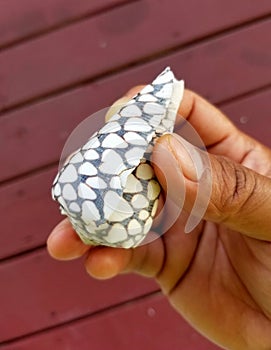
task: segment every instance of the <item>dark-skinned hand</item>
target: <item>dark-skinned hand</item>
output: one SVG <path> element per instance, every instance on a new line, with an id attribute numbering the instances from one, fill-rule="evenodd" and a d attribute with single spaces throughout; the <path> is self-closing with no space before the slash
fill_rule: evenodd
<path id="1" fill-rule="evenodd" d="M 271 150 L 240 131 L 217 109 L 195 93 L 186 90 L 178 113 L 189 122 L 199 135 L 207 149 L 212 170 L 212 191 L 205 215 L 189 235 L 184 233 L 184 226 L 195 199 L 198 184 L 194 177 L 195 171 L 188 155 L 174 135 L 163 135 L 154 146 L 153 159 L 156 174 L 164 190 L 173 201 L 178 203 L 184 185 L 186 193 L 183 211 L 174 224 L 164 235 L 150 243 L 131 249 L 87 246 L 83 244 L 66 219 L 56 226 L 48 238 L 48 250 L 52 257 L 62 260 L 74 259 L 86 255 L 85 268 L 92 277 L 106 279 L 121 273 L 136 273 L 154 278 L 158 283 L 173 307 L 197 330 L 212 341 L 226 349 L 254 350 L 271 349 L 271 172 Z M 133 95 L 139 88 L 130 90 L 129 95 Z M 125 101 L 129 97 L 124 97 L 121 102 Z"/>

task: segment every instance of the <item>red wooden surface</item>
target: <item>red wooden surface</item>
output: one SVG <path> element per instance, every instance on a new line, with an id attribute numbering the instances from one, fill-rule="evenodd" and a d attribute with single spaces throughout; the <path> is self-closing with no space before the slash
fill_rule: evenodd
<path id="1" fill-rule="evenodd" d="M 178 350 L 182 349 L 189 350 L 215 350 L 217 347 L 204 339 L 195 331 L 170 307 L 165 299 L 159 295 L 156 295 L 104 312 L 99 315 L 69 324 L 31 337 L 2 347 L 3 350 L 44 350 L 53 349 L 62 350 L 71 349 L 90 350 L 88 349 L 102 350 L 109 349 L 128 350 Z"/>
<path id="2" fill-rule="evenodd" d="M 259 92 L 248 97 L 242 98 L 237 101 L 230 103 L 228 103 L 222 106 L 223 111 L 228 115 L 239 128 L 250 135 L 263 143 L 271 148 L 271 138 L 270 131 L 269 127 L 271 119 L 270 103 L 271 99 L 271 89 Z"/>
<path id="3" fill-rule="evenodd" d="M 34 35 L 40 34 L 51 29 L 81 18 L 91 15 L 98 11 L 105 10 L 109 7 L 129 1 L 125 0 L 74 0 L 48 0 L 44 1 L 26 0 L 9 0 L 4 3 L 2 0 L 0 15 L 0 47 L 13 44 L 13 42 L 21 40 Z"/>
<path id="4" fill-rule="evenodd" d="M 0 187 L 0 195 L 3 200 L 0 203 L 0 212 L 8 214 L 2 218 L 2 232 L 0 236 L 0 259 L 16 253 L 44 244 L 49 231 L 60 218 L 56 205 L 51 199 L 49 192 L 50 186 L 56 173 L 56 166 L 51 169 L 28 177 L 22 180 L 18 180 L 4 186 Z M 262 92 L 221 106 L 225 112 L 241 129 L 255 137 L 267 145 L 271 146 L 270 135 L 269 128 L 265 127 L 270 123 L 270 111 L 271 89 Z M 50 161 L 56 160 L 60 152 L 61 144 L 61 132 L 64 132 L 67 127 L 66 122 L 64 131 L 61 123 L 64 123 L 66 115 L 69 121 L 70 112 L 68 110 L 71 100 L 73 105 L 74 100 L 67 95 L 63 102 L 63 109 L 68 112 L 62 115 L 61 122 L 55 125 L 55 129 L 56 139 L 52 140 L 49 135 L 53 133 L 52 129 L 52 122 L 46 129 L 45 115 L 40 113 L 42 117 L 38 128 L 34 122 L 29 123 L 33 128 L 33 134 L 36 128 L 38 136 L 33 138 L 31 142 L 27 136 L 25 139 L 27 143 L 29 140 L 29 151 L 33 156 L 37 151 L 37 156 L 31 161 L 41 161 L 45 162 L 51 156 Z M 44 152 L 45 158 L 39 157 L 38 149 L 33 149 L 35 142 L 39 143 L 41 149 L 46 150 L 48 149 L 48 153 Z M 88 96 L 89 88 L 88 87 L 81 96 Z M 76 122 L 76 118 L 70 120 L 71 128 Z M 14 230 L 14 221 L 20 228 L 20 230 Z M 31 215 L 29 215 L 29 203 L 31 203 Z M 25 146 L 23 144 L 19 147 L 17 143 L 18 150 Z M 55 114 L 47 114 L 53 119 Z M 16 123 L 20 127 L 22 121 Z M 22 155 L 22 159 L 30 159 Z M 46 103 L 44 109 L 48 111 Z M 26 118 L 30 115 L 25 112 Z M 47 136 L 42 140 L 43 134 Z M 48 143 L 48 139 L 53 142 Z"/>
<path id="5" fill-rule="evenodd" d="M 225 100 L 269 84 L 271 80 L 271 54 L 266 48 L 271 46 L 271 36 L 265 35 L 266 31 L 271 31 L 271 21 L 266 21 L 262 23 L 250 26 L 244 29 L 192 47 L 186 50 L 182 50 L 154 61 L 99 80 L 93 83 L 73 90 L 69 92 L 30 106 L 5 115 L 0 120 L 0 148 L 8 150 L 0 153 L 0 161 L 6 164 L 0 175 L 0 181 L 57 160 L 61 151 L 65 139 L 78 122 L 99 109 L 107 106 L 133 85 L 148 81 L 167 65 L 171 65 L 178 76 L 184 78 L 188 87 L 204 95 L 214 102 Z"/>
<path id="6" fill-rule="evenodd" d="M 134 62 L 185 43 L 208 33 L 224 29 L 226 24 L 231 24 L 253 18 L 258 5 L 253 6 L 244 11 L 242 6 L 236 8 L 234 0 L 222 1 L 219 7 L 214 5 L 218 0 L 208 0 L 207 3 L 195 0 L 182 8 L 180 0 L 172 0 L 169 7 L 167 1 L 146 0 L 135 2 L 90 19 L 75 24 L 2 52 L 0 56 L 0 75 L 1 79 L 0 94 L 0 111 L 17 104 L 54 91 L 65 88 L 72 84 L 78 84 L 82 82 Z M 270 46 L 270 36 L 260 36 L 262 31 L 270 32 L 271 25 L 268 21 L 251 30 L 248 37 L 241 32 L 234 44 L 240 47 L 240 57 L 235 57 L 238 67 L 243 63 L 249 68 L 248 75 L 253 81 L 257 75 L 253 74 L 254 69 L 266 62 L 266 48 Z M 223 56 L 215 48 L 210 47 L 209 56 L 216 54 L 221 60 Z M 250 51 L 252 43 L 260 45 L 256 53 Z M 194 65 L 198 58 L 191 53 Z M 225 13 L 231 13 L 229 22 Z M 157 35 L 157 23 L 159 23 L 159 35 Z M 212 8 L 212 17 L 208 15 Z M 268 7 L 271 11 L 271 2 Z M 246 41 L 241 45 L 242 39 Z"/>
<path id="7" fill-rule="evenodd" d="M 42 172 L 30 177 L 24 178 L 5 186 L 0 187 L 1 198 L 0 205 L 1 213 L 5 213 L 2 218 L 4 224 L 1 231 L 0 239 L 3 244 L 0 255 L 0 259 L 44 244 L 49 231 L 53 228 L 54 224 L 59 221 L 62 217 L 57 209 L 56 205 L 52 200 L 50 194 L 50 187 L 57 170 L 56 166 L 53 169 Z"/>
<path id="8" fill-rule="evenodd" d="M 94 281 L 84 273 L 83 261 L 64 263 L 53 261 L 46 252 L 44 245 L 49 231 L 60 218 L 57 206 L 50 198 L 50 187 L 64 141 L 78 122 L 99 109 L 105 107 L 134 84 L 147 82 L 166 66 L 171 65 L 177 76 L 185 79 L 188 87 L 195 90 L 220 106 L 238 126 L 270 146 L 271 55 L 270 51 L 271 41 L 270 0 L 255 1 L 215 0 L 173 0 L 169 3 L 165 0 L 117 0 L 91 1 L 49 0 L 45 2 L 30 0 L 12 0 L 0 3 L 0 64 L 0 110 L 4 111 L 0 117 L 0 208 L 2 228 L 0 238 L 0 272 L 0 341 L 4 350 L 33 349 L 113 349 L 186 349 L 196 350 L 217 348 L 206 341 L 186 324 L 167 304 L 160 296 L 141 297 L 157 290 L 157 286 L 150 280 L 128 275 L 105 282 Z"/>
<path id="9" fill-rule="evenodd" d="M 30 254 L 25 255 L 19 259 L 12 259 L 0 265 L 0 278 L 1 282 L 0 295 L 1 304 L 0 323 L 0 341 L 6 340 L 56 325 L 63 322 L 104 309 L 108 307 L 134 298 L 156 290 L 157 286 L 151 280 L 140 278 L 134 275 L 121 276 L 106 282 L 96 281 L 88 276 L 83 267 L 83 261 L 71 262 L 58 262 L 49 257 L 44 248 Z"/>

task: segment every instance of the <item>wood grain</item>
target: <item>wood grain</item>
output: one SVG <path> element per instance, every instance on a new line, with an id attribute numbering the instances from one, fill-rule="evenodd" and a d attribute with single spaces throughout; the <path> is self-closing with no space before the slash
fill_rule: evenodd
<path id="1" fill-rule="evenodd" d="M 125 2 L 125 0 L 93 0 L 89 1 L 83 0 L 77 0 L 76 2 L 72 0 L 47 0 L 47 2 L 31 0 L 9 0 L 1 7 L 0 18 L 0 47 L 6 46 L 35 35 L 43 33 L 70 22 L 95 13 L 95 12 L 105 10 L 115 5 Z"/>
<path id="2" fill-rule="evenodd" d="M 57 169 L 53 168 L 28 178 L 21 179 L 14 184 L 8 185 L 1 189 L 1 199 L 0 203 L 1 219 L 5 223 L 1 230 L 0 240 L 3 245 L 0 254 L 0 258 L 4 258 L 11 254 L 15 254 L 21 251 L 25 251 L 45 244 L 47 235 L 53 227 L 55 222 L 59 222 L 61 218 L 57 205 L 52 201 L 50 193 L 50 188 Z"/>
<path id="3" fill-rule="evenodd" d="M 271 39 L 270 0 L 261 0 L 261 3 L 244 0 L 192 0 L 188 2 L 184 0 L 113 0 L 93 1 L 51 0 L 41 2 L 30 0 L 9 0 L 1 3 L 0 20 L 0 170 L 0 211 L 2 227 L 0 238 L 0 298 L 1 302 L 0 331 L 0 348 L 5 350 L 60 349 L 74 348 L 101 350 L 114 348 L 122 350 L 146 349 L 150 350 L 179 349 L 198 350 L 217 349 L 192 330 L 169 306 L 163 297 L 156 292 L 158 288 L 154 281 L 126 274 L 105 282 L 92 280 L 84 270 L 83 259 L 64 263 L 51 259 L 44 247 L 49 231 L 61 218 L 56 204 L 51 200 L 50 189 L 62 148 L 69 134 L 78 123 L 94 112 L 107 106 L 133 85 L 147 83 L 169 64 L 179 78 L 184 78 L 187 86 L 219 105 L 240 128 L 270 146 L 271 57 L 270 53 Z M 102 122 L 102 113 L 99 119 L 93 119 L 83 132 L 91 134 Z"/>
<path id="4" fill-rule="evenodd" d="M 190 49 L 180 51 L 162 58 L 96 81 L 65 93 L 4 115 L 0 119 L 0 162 L 5 165 L 0 174 L 0 180 L 4 180 L 32 170 L 49 163 L 56 162 L 59 157 L 66 138 L 79 122 L 96 111 L 107 106 L 135 84 L 150 82 L 165 66 L 170 65 L 178 78 L 184 78 L 187 87 L 196 91 L 216 103 L 247 93 L 270 83 L 271 79 L 271 55 L 267 49 L 271 44 L 271 37 L 264 34 L 271 29 L 271 21 L 267 21 L 233 33 L 229 35 L 197 45 Z"/>
<path id="5" fill-rule="evenodd" d="M 92 314 L 117 304 L 121 303 L 157 290 L 156 284 L 151 280 L 138 277 L 134 275 L 124 275 L 105 282 L 98 281 L 90 278 L 84 270 L 83 261 L 61 262 L 54 261 L 45 250 L 42 249 L 13 260 L 0 264 L 0 278 L 1 282 L 0 297 L 1 302 L 0 325 L 0 342 L 30 333 L 87 315 Z"/>
<path id="6" fill-rule="evenodd" d="M 100 15 L 64 28 L 4 51 L 0 55 L 0 111 L 13 106 L 56 91 L 85 81 L 136 62 L 176 47 L 214 32 L 222 30 L 226 27 L 245 21 L 254 17 L 260 7 L 256 4 L 249 6 L 236 6 L 236 2 L 232 0 L 219 2 L 221 6 L 217 6 L 217 0 L 207 0 L 203 2 L 196 0 L 190 1 L 188 6 L 183 6 L 179 0 L 172 0 L 170 7 L 167 0 L 148 0 L 133 2 Z M 251 38 L 241 33 L 237 38 L 241 57 L 230 56 L 237 64 L 237 68 L 243 63 L 257 69 L 250 69 L 247 74 L 253 79 L 257 77 L 258 66 L 265 67 L 265 73 L 268 73 L 269 62 L 266 56 L 266 48 L 270 47 L 270 36 L 261 36 L 262 31 L 269 32 L 271 27 L 270 22 L 259 25 L 259 29 L 253 29 Z M 230 61 L 223 60 L 223 55 L 219 54 L 221 48 L 211 47 L 207 56 L 215 55 L 221 63 L 220 70 L 226 69 Z M 270 9 L 271 5 L 270 0 L 262 0 L 265 10 Z M 191 53 L 193 62 L 200 59 Z M 157 23 L 159 23 L 159 35 L 157 35 Z M 213 16 L 208 16 L 211 8 Z M 204 59 L 200 65 L 205 66 Z M 258 50 L 255 54 L 253 46 Z"/>
<path id="7" fill-rule="evenodd" d="M 271 133 L 269 128 L 271 116 L 270 109 L 271 93 L 271 89 L 267 89 L 267 90 L 257 93 L 245 98 L 242 98 L 236 101 L 223 105 L 222 108 L 223 110 L 241 130 L 255 138 L 267 146 L 271 148 Z"/>
<path id="8" fill-rule="evenodd" d="M 0 187 L 0 212 L 6 214 L 1 216 L 2 230 L 0 237 L 0 257 L 3 258 L 44 244 L 50 230 L 61 218 L 58 211 L 57 204 L 52 201 L 50 193 L 51 184 L 57 171 L 55 167 L 13 182 L 8 185 L 4 185 Z M 271 89 L 259 93 L 221 106 L 228 116 L 244 131 L 250 134 L 265 144 L 271 146 L 270 141 L 270 132 L 266 125 L 269 125 L 270 116 L 270 112 Z M 48 135 L 50 141 L 44 140 L 43 148 L 50 149 L 50 143 L 53 145 L 51 151 L 54 157 L 59 156 L 54 151 L 60 152 L 61 144 L 57 145 L 55 141 Z M 34 156 L 38 150 L 33 147 L 29 147 L 30 154 Z M 46 122 L 40 130 L 45 133 L 47 133 Z M 60 124 L 58 131 L 59 135 L 62 130 Z M 64 104 L 66 109 L 68 105 Z"/>
<path id="9" fill-rule="evenodd" d="M 221 349 L 212 344 L 202 337 L 194 330 L 171 308 L 166 300 L 161 295 L 154 295 L 102 313 L 94 317 L 90 317 L 37 335 L 32 336 L 20 341 L 1 347 L 2 350 L 42 350 L 55 349 L 60 350 L 73 349 L 88 350 L 91 348 L 93 350 L 116 349 L 121 350 L 164 350 L 168 349 L 173 350 L 215 350 Z"/>

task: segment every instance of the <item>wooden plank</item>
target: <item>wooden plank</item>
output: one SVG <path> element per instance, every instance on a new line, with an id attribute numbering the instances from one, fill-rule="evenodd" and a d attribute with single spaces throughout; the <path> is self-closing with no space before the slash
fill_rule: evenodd
<path id="1" fill-rule="evenodd" d="M 53 227 L 54 223 L 58 222 L 62 218 L 57 209 L 56 205 L 52 200 L 50 194 L 50 189 L 52 181 L 58 169 L 54 169 L 43 172 L 28 178 L 22 179 L 14 184 L 8 185 L 1 189 L 1 199 L 0 204 L 1 218 L 4 222 L 4 226 L 1 231 L 1 244 L 4 244 L 5 248 L 1 249 L 0 258 L 4 258 L 11 254 L 14 254 L 45 244 L 47 235 Z"/>
<path id="2" fill-rule="evenodd" d="M 235 0 L 220 1 L 221 6 L 217 6 L 217 0 L 208 0 L 201 2 L 194 0 L 182 3 L 178 0 L 172 0 L 169 7 L 167 1 L 146 0 L 133 2 L 104 14 L 89 19 L 2 52 L 0 56 L 0 111 L 15 105 L 86 80 L 120 67 L 167 50 L 203 36 L 258 16 L 263 7 L 267 13 L 271 8 L 270 0 L 262 0 L 260 7 L 256 2 L 247 7 L 247 0 L 242 0 L 244 7 L 240 2 L 237 8 Z M 215 43 L 202 47 L 201 53 L 205 53 L 206 59 L 201 62 L 201 67 L 207 65 L 211 57 L 215 56 L 220 64 L 219 75 L 224 70 L 231 74 L 231 60 L 236 64 L 238 69 L 242 65 L 249 70 L 247 75 L 254 79 L 256 86 L 263 73 L 267 75 L 266 80 L 270 79 L 269 58 L 266 48 L 270 46 L 270 36 L 261 33 L 269 33 L 271 26 L 270 22 L 265 22 L 236 34 L 236 41 L 230 44 L 231 36 L 225 38 L 225 44 L 232 46 L 238 54 L 235 58 L 226 46 L 217 48 Z M 201 58 L 193 56 L 193 49 L 181 61 L 192 58 L 192 65 Z M 175 63 L 183 56 L 177 54 Z M 228 61 L 224 58 L 223 53 L 227 53 Z M 199 79 L 205 76 L 204 69 Z M 157 35 L 157 26 L 159 22 L 159 35 Z M 213 16 L 208 13 L 211 7 Z"/>
<path id="3" fill-rule="evenodd" d="M 50 230 L 61 218 L 58 212 L 57 205 L 51 200 L 50 191 L 51 184 L 56 173 L 57 169 L 53 168 L 36 175 L 33 175 L 1 187 L 0 188 L 0 212 L 6 214 L 1 216 L 2 231 L 0 237 L 0 258 L 4 258 L 11 255 L 39 246 L 44 243 Z M 42 117 L 38 122 L 40 124 L 33 124 L 33 131 L 29 132 L 29 135 L 37 133 L 37 136 L 33 136 L 35 142 L 31 143 L 33 141 L 27 137 L 22 145 L 18 145 L 17 158 L 21 148 L 22 151 L 15 165 L 28 160 L 39 162 L 43 161 L 56 160 L 60 153 L 61 144 L 63 141 L 62 135 L 68 127 L 72 128 L 75 121 L 72 116 L 73 112 L 69 113 L 69 107 L 73 111 L 72 106 L 76 101 L 67 95 L 62 108 L 67 111 L 67 115 L 61 113 L 60 123 L 53 125 L 54 117 L 57 122 L 56 114 L 52 113 L 48 113 L 48 119 L 44 118 L 43 114 L 36 114 Z M 266 125 L 269 125 L 270 112 L 271 89 L 265 91 L 222 106 L 223 109 L 239 127 L 270 147 L 270 133 Z M 109 89 L 110 85 L 105 89 L 103 84 L 99 89 L 97 86 L 99 99 L 95 102 L 102 104 L 102 91 L 108 100 L 113 91 Z M 85 113 L 83 105 L 85 100 L 87 106 L 88 97 L 91 93 L 92 88 L 85 89 L 83 95 L 78 95 L 84 97 L 82 106 L 79 102 L 79 112 Z M 32 157 L 36 154 L 36 158 L 30 158 L 24 155 L 26 149 Z M 27 127 L 32 123 L 25 124 L 25 118 L 20 121 Z M 35 109 L 33 109 L 33 114 L 30 118 L 35 117 Z M 15 119 L 14 123 L 18 123 L 19 119 Z M 50 110 L 45 107 L 45 111 L 49 112 Z M 25 116 L 29 115 L 26 109 Z M 14 228 L 15 224 L 20 230 Z M 30 163 L 31 165 L 41 163 Z M 93 123 L 92 127 L 97 128 Z M 27 141 L 30 144 L 26 147 Z M 56 135 L 53 139 L 51 135 Z M 3 167 L 1 171 L 5 171 Z"/>
<path id="4" fill-rule="evenodd" d="M 231 103 L 228 103 L 222 106 L 223 111 L 226 113 L 241 130 L 255 138 L 269 147 L 271 147 L 271 143 L 270 130 L 269 126 L 270 124 L 270 113 L 271 89 L 267 90 L 239 100 Z"/>
<path id="5" fill-rule="evenodd" d="M 0 291 L 1 302 L 0 333 L 3 332 L 3 341 L 62 323 L 91 313 L 119 302 L 125 301 L 156 289 L 152 282 L 138 279 L 129 275 L 103 284 L 89 279 L 83 272 L 80 262 L 63 264 L 55 262 L 48 258 L 44 250 L 0 264 L 0 277 L 4 287 Z M 87 113 L 92 104 L 86 102 L 87 94 L 82 98 L 81 91 L 87 92 L 96 91 L 92 96 L 99 95 L 95 104 L 103 106 L 106 99 L 113 97 L 115 93 L 135 83 L 140 79 L 146 81 L 168 61 L 176 66 L 183 62 L 186 74 L 192 79 L 187 82 L 196 87 L 212 100 L 217 102 L 265 85 L 270 79 L 268 72 L 270 61 L 263 49 L 267 42 L 251 46 L 250 42 L 260 38 L 259 33 L 255 36 L 254 31 L 262 25 L 253 26 L 253 33 L 247 31 L 241 49 L 238 50 L 238 41 L 234 38 L 234 44 L 230 45 L 231 39 L 221 44 L 231 46 L 222 49 L 219 45 L 221 41 L 217 40 L 215 45 L 197 45 L 199 58 L 196 57 L 194 51 L 188 50 L 181 54 L 173 54 L 163 59 L 123 73 L 122 75 L 104 79 L 90 86 L 76 90 L 75 102 L 84 102 L 75 116 L 71 111 L 67 129 L 61 125 L 68 119 L 64 118 L 54 130 L 53 119 L 45 118 L 52 105 L 48 104 L 48 110 L 41 109 L 35 116 L 45 113 L 34 123 L 34 113 L 32 117 L 31 133 L 25 132 L 25 123 L 21 123 L 17 133 L 21 140 L 21 146 L 25 144 L 26 148 L 17 148 L 11 143 L 11 150 L 19 150 L 23 153 L 28 150 L 27 154 L 44 160 L 33 167 L 44 165 L 55 156 L 51 140 L 55 130 L 60 130 L 55 143 L 60 149 L 65 133 L 76 123 L 83 113 Z M 49 170 L 1 188 L 4 195 L 0 205 L 5 217 L 3 248 L 10 250 L 7 255 L 37 246 L 43 243 L 52 224 L 60 218 L 54 204 L 50 199 L 48 190 L 55 170 Z M 122 334 L 115 324 L 116 317 L 120 314 L 113 314 L 109 321 L 96 323 L 96 318 L 90 319 L 92 323 L 77 333 L 77 345 L 84 333 L 84 344 L 89 343 L 89 333 L 97 342 L 97 349 L 103 349 L 113 344 L 127 349 L 127 338 L 119 343 Z M 153 328 L 159 335 L 157 342 L 153 343 L 153 336 L 146 340 L 146 349 L 155 348 L 173 342 L 171 348 L 179 348 L 180 344 L 175 343 L 176 338 L 169 335 L 161 340 L 160 335 L 165 329 L 165 325 L 160 326 L 152 322 Z M 55 344 L 60 338 L 64 349 L 68 346 L 64 338 L 70 339 L 67 333 L 75 334 L 78 329 L 63 327 L 65 333 L 60 333 L 54 338 L 44 338 L 44 344 Z M 121 318 L 123 326 L 134 316 L 137 326 L 142 319 L 135 314 L 128 312 Z M 224 61 L 218 58 L 232 59 L 233 53 L 245 55 L 226 65 L 226 71 L 222 73 Z M 207 68 L 206 72 L 199 71 L 198 77 L 192 70 L 201 62 L 203 56 L 202 64 Z M 131 336 L 138 348 L 142 340 L 142 332 L 139 330 L 135 337 Z M 12 134 L 20 118 L 9 119 L 10 115 L 4 117 L 5 123 L 10 119 L 14 123 L 10 130 Z M 34 138 L 37 142 L 31 144 L 31 137 L 38 129 L 42 138 Z M 109 333 L 110 337 L 104 337 L 104 324 L 112 329 Z M 229 73 L 236 74 L 236 86 L 231 83 Z M 234 118 L 239 118 L 243 108 L 241 103 Z M 51 132 L 46 134 L 46 129 L 50 129 L 48 125 L 40 123 L 43 118 L 51 126 Z M 77 108 L 75 104 L 66 102 L 66 109 Z M 55 109 L 55 119 L 60 111 L 65 112 L 62 106 Z M 30 161 L 22 172 L 30 170 L 33 165 Z M 224 84 L 216 85 L 211 79 L 221 80 Z M 255 72 L 251 80 L 245 73 L 251 74 L 253 69 L 254 65 Z M 116 83 L 121 78 L 121 84 L 115 89 L 112 81 Z M 269 27 L 265 27 L 259 31 L 264 36 Z M 228 111 L 234 113 L 234 105 L 228 105 Z M 33 349 L 40 343 L 29 344 Z M 3 149 L 7 155 L 10 151 L 5 149 L 5 144 Z M 244 38 L 239 31 L 239 40 Z M 66 96 L 75 96 L 73 91 Z M 101 339 L 110 340 L 110 345 Z M 218 61 L 217 67 L 210 66 Z M 193 348 L 201 349 L 194 343 Z M 214 55 L 213 61 L 207 57 Z M 11 170 L 16 174 L 16 166 Z M 57 97 L 53 103 L 60 102 Z M 26 119 L 28 110 L 24 109 Z M 251 105 L 255 109 L 255 100 Z M 17 159 L 22 157 L 17 152 Z M 46 148 L 50 149 L 48 157 Z M 23 342 L 15 345 L 21 346 Z M 211 347 L 206 344 L 206 349 Z M 41 135 L 45 131 L 45 137 Z M 92 333 L 88 332 L 93 328 Z M 237 67 L 232 67 L 237 63 Z"/>
<path id="6" fill-rule="evenodd" d="M 12 343 L 1 347 L 2 350 L 47 350 L 51 348 L 59 350 L 73 349 L 88 350 L 91 348 L 93 350 L 116 349 L 121 350 L 163 350 L 167 349 L 174 350 L 218 350 L 219 348 L 202 337 L 185 322 L 169 305 L 165 298 L 159 295 L 155 295 L 99 314 L 94 317 L 90 317 L 78 322 L 74 322 L 69 324 L 38 335 L 34 335 L 23 340 Z"/>
<path id="7" fill-rule="evenodd" d="M 98 103 L 102 104 L 103 95 L 97 96 L 94 84 L 86 88 L 76 89 L 70 92 L 31 106 L 27 108 L 23 108 L 8 114 L 0 118 L 0 149 L 3 148 L 0 152 L 0 162 L 6 166 L 1 169 L 0 180 L 4 180 L 10 177 L 19 175 L 32 169 L 58 160 L 60 156 L 64 143 L 68 136 L 78 123 L 96 110 Z M 89 136 L 99 126 L 94 124 L 92 129 L 90 125 Z"/>
<path id="8" fill-rule="evenodd" d="M 108 8 L 108 7 L 122 3 L 126 0 L 94 0 L 90 1 L 80 0 L 75 1 L 71 0 L 48 0 L 45 2 L 33 0 L 10 0 L 2 4 L 0 15 L 0 47 L 10 45 L 14 42 L 40 33 L 62 25 L 80 18 Z"/>
<path id="9" fill-rule="evenodd" d="M 123 275 L 108 281 L 101 282 L 90 278 L 85 271 L 82 260 L 63 263 L 55 261 L 43 249 L 6 262 L 0 264 L 0 278 L 1 282 L 0 295 L 1 304 L 0 323 L 0 342 L 30 333 L 87 315 L 117 304 L 121 303 L 157 290 L 157 286 L 151 279 L 144 279 L 134 275 Z"/>
<path id="10" fill-rule="evenodd" d="M 161 70 L 167 65 L 171 65 L 179 78 L 184 77 L 187 86 L 202 94 L 214 102 L 228 99 L 268 84 L 271 79 L 271 60 L 270 53 L 266 49 L 270 36 L 266 35 L 271 23 L 270 21 L 196 46 L 191 49 L 179 52 L 111 76 L 39 103 L 8 113 L 0 118 L 0 163 L 5 165 L 0 174 L 0 181 L 29 171 L 45 164 L 57 161 L 65 139 L 79 121 L 99 109 L 107 106 L 133 85 L 151 80 Z"/>

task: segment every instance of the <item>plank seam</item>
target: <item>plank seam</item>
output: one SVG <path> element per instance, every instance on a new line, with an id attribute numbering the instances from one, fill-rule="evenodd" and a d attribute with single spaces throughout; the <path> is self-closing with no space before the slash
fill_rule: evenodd
<path id="1" fill-rule="evenodd" d="M 30 169 L 29 171 L 23 172 L 19 174 L 4 180 L 0 181 L 0 189 L 2 185 L 3 186 L 7 186 L 19 180 L 20 181 L 21 181 L 29 177 L 29 176 L 38 175 L 46 171 L 52 170 L 53 168 L 58 166 L 59 162 L 59 157 L 58 160 L 53 161 L 42 166 Z"/>
<path id="2" fill-rule="evenodd" d="M 32 176 L 38 175 L 46 171 L 49 171 L 58 166 L 59 162 L 59 159 L 56 160 L 39 167 L 33 168 L 26 172 L 23 172 L 17 175 L 0 181 L 0 188 L 6 186 L 12 185 L 18 181 L 22 181 Z M 250 90 L 246 92 L 224 100 L 212 101 L 212 103 L 221 108 L 228 104 L 247 98 L 254 96 L 252 95 L 263 93 L 271 89 L 271 84 L 268 84 L 255 89 Z M 0 258 L 0 262 L 4 261 Z"/>
<path id="3" fill-rule="evenodd" d="M 98 315 L 100 316 L 118 309 L 118 308 L 130 305 L 137 302 L 146 300 L 150 299 L 155 296 L 162 295 L 160 289 L 153 291 L 123 302 L 117 303 L 93 312 L 88 313 L 84 315 L 77 317 L 71 320 L 65 321 L 54 326 L 47 327 L 34 332 L 27 333 L 23 335 L 4 341 L 0 343 L 0 347 L 15 344 L 13 343 L 18 342 L 30 337 L 40 335 L 45 333 L 49 331 L 52 331 L 59 328 L 70 325 L 74 323 L 78 323 L 87 319 L 96 317 Z"/>
<path id="4" fill-rule="evenodd" d="M 40 252 L 46 249 L 46 245 L 44 244 L 36 246 L 35 247 L 20 251 L 20 252 L 4 257 L 0 259 L 0 263 L 1 267 L 5 264 L 8 264 L 14 260 L 15 260 L 23 256 L 30 255 L 33 253 L 36 253 L 40 251 Z"/>
<path id="5" fill-rule="evenodd" d="M 0 187 L 5 186 L 7 186 L 19 180 L 20 181 L 30 176 L 37 175 L 42 172 L 51 170 L 55 167 L 57 167 L 59 163 L 59 159 L 56 159 L 56 160 L 39 167 L 33 168 L 27 172 L 23 172 L 17 175 L 0 181 Z M 270 89 L 271 89 L 271 82 L 270 84 L 264 85 L 255 89 L 250 90 L 244 93 L 239 94 L 227 99 L 215 101 L 211 102 L 213 103 L 220 107 L 230 103 L 236 102 L 245 98 L 249 98 L 256 94 L 264 93 Z"/>
<path id="6" fill-rule="evenodd" d="M 109 78 L 117 74 L 122 73 L 129 69 L 138 67 L 141 65 L 149 63 L 160 59 L 179 52 L 184 52 L 192 49 L 205 43 L 213 41 L 247 29 L 256 25 L 262 24 L 270 20 L 270 14 L 241 23 L 226 29 L 222 29 L 213 32 L 208 35 L 202 36 L 167 49 L 142 57 L 137 60 L 128 62 L 110 69 L 106 69 L 100 73 L 72 83 L 73 84 L 64 85 L 43 94 L 37 95 L 31 98 L 13 104 L 1 110 L 0 117 L 1 117 L 7 113 L 15 111 L 21 108 L 27 107 L 31 105 L 52 97 L 56 97 L 61 94 L 70 92 L 75 89 L 96 82 L 105 78 Z"/>
<path id="7" fill-rule="evenodd" d="M 55 31 L 60 30 L 73 25 L 79 22 L 91 19 L 92 18 L 124 6 L 128 6 L 131 3 L 137 2 L 142 0 L 131 0 L 128 4 L 127 0 L 123 0 L 118 3 L 105 6 L 99 9 L 90 11 L 83 15 L 79 15 L 72 18 L 72 19 L 61 22 L 60 24 L 52 25 L 43 30 L 39 30 L 31 34 L 25 36 L 21 38 L 10 41 L 1 45 L 0 46 L 0 53 L 1 53 L 13 47 L 14 46 L 23 44 L 29 41 L 38 39 L 51 33 Z"/>
<path id="8" fill-rule="evenodd" d="M 227 99 L 221 100 L 218 102 L 216 102 L 216 105 L 221 107 L 227 104 L 233 103 L 243 99 L 251 97 L 255 94 L 259 94 L 269 90 L 270 88 L 271 90 L 271 83 L 266 85 L 265 85 L 253 90 L 242 93 L 235 96 Z"/>
<path id="9" fill-rule="evenodd" d="M 18 181 L 22 181 L 32 176 L 37 176 L 41 174 L 46 171 L 50 171 L 57 167 L 59 161 L 57 161 L 45 165 L 41 167 L 31 169 L 31 170 L 26 173 L 22 173 L 15 177 L 0 182 L 0 186 L 7 186 L 12 185 Z M 233 98 L 214 103 L 220 108 L 223 108 L 230 104 L 235 103 L 242 102 L 242 100 L 250 98 L 255 96 L 259 94 L 265 93 L 271 90 L 271 84 L 267 85 L 267 86 L 249 91 L 248 93 L 242 94 Z M 20 251 L 15 253 L 11 253 L 10 255 L 5 255 L 0 259 L 0 263 L 7 263 L 12 260 L 18 258 L 27 254 L 30 254 L 38 250 L 45 249 L 47 245 L 43 244 L 41 245 L 37 245 L 28 249 L 24 249 Z"/>

